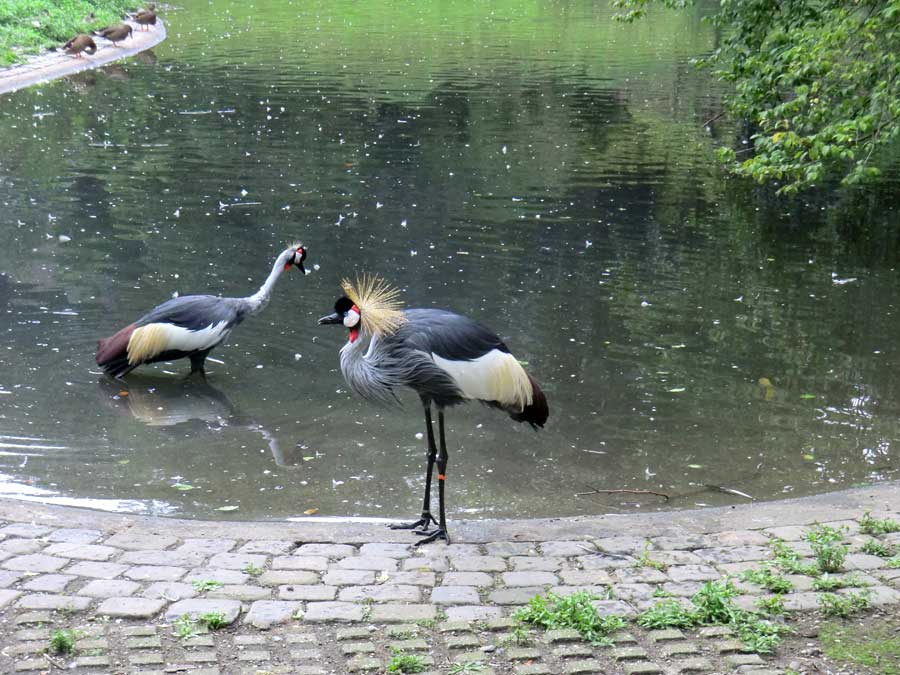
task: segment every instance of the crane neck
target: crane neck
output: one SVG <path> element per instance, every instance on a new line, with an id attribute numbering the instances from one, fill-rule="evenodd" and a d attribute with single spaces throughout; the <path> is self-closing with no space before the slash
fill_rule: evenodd
<path id="1" fill-rule="evenodd" d="M 293 249 L 288 249 L 281 253 L 275 261 L 271 271 L 268 277 L 258 291 L 252 295 L 244 298 L 244 302 L 247 313 L 251 315 L 256 314 L 266 307 L 269 301 L 273 288 L 278 279 L 284 271 L 284 266 L 289 257 L 293 255 Z"/>

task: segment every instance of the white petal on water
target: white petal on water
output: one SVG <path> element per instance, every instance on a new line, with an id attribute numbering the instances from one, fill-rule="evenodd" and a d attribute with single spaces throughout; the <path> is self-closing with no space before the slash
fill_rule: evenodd
<path id="1" fill-rule="evenodd" d="M 58 236 L 58 240 L 62 243 L 66 243 L 72 240 L 70 236 L 62 234 Z"/>

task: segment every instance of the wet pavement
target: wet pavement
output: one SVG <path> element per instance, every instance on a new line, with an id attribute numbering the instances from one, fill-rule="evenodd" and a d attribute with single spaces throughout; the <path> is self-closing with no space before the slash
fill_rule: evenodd
<path id="1" fill-rule="evenodd" d="M 900 489 L 890 484 L 803 499 L 720 509 L 535 521 L 472 521 L 454 524 L 455 542 L 412 547 L 413 534 L 388 530 L 382 524 L 311 521 L 292 523 L 201 522 L 123 516 L 11 501 L 0 502 L 0 634 L 0 671 L 153 674 L 184 672 L 199 675 L 227 674 L 383 672 L 396 652 L 419 656 L 430 672 L 655 674 L 779 672 L 772 657 L 746 652 L 727 627 L 648 631 L 631 624 L 607 646 L 592 646 L 570 630 L 516 632 L 509 616 L 536 594 L 592 591 L 598 612 L 633 617 L 663 597 L 690 598 L 705 581 L 736 575 L 772 557 L 772 540 L 782 539 L 803 557 L 813 556 L 804 535 L 815 522 L 842 528 L 850 548 L 843 568 L 867 584 L 872 606 L 900 604 L 900 573 L 885 558 L 858 552 L 869 537 L 860 533 L 859 520 L 867 511 L 875 518 L 900 518 Z M 789 574 L 795 589 L 784 596 L 786 608 L 796 612 L 815 612 L 819 603 L 809 578 Z M 69 655 L 46 654 L 51 633 L 59 628 L 76 630 L 76 651 Z M 738 581 L 737 604 L 750 609 L 766 591 L 751 583 Z M 194 619 L 213 613 L 223 625 L 214 631 Z M 884 543 L 900 544 L 900 534 L 888 534 Z"/>

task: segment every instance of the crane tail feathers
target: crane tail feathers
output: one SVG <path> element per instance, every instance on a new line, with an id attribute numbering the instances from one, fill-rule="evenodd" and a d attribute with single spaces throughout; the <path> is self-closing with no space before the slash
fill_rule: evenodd
<path id="1" fill-rule="evenodd" d="M 528 422 L 536 431 L 538 427 L 543 427 L 549 416 L 549 408 L 546 397 L 539 385 L 530 375 L 526 373 L 532 389 L 532 398 L 531 403 L 527 405 L 519 412 L 511 412 L 510 415 L 515 421 L 522 422 Z"/>
<path id="2" fill-rule="evenodd" d="M 128 344 L 132 334 L 135 330 L 135 324 L 130 324 L 108 338 L 99 340 L 95 358 L 97 364 L 109 374 L 115 377 L 121 377 L 134 368 L 129 362 L 127 352 Z"/>

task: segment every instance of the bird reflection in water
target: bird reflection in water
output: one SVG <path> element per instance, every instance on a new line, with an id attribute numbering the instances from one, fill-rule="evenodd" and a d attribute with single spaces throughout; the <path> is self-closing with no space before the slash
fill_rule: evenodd
<path id="1" fill-rule="evenodd" d="M 275 436 L 262 425 L 240 414 L 225 394 L 205 381 L 194 378 L 173 380 L 172 378 L 138 375 L 131 377 L 127 384 L 104 376 L 99 381 L 101 393 L 104 400 L 116 410 L 129 412 L 134 418 L 151 427 L 171 427 L 196 421 L 204 422 L 209 430 L 220 430 L 227 427 L 246 430 L 259 434 L 267 443 L 277 466 L 295 466 L 300 464 L 300 448 L 294 447 L 284 450 Z"/>

